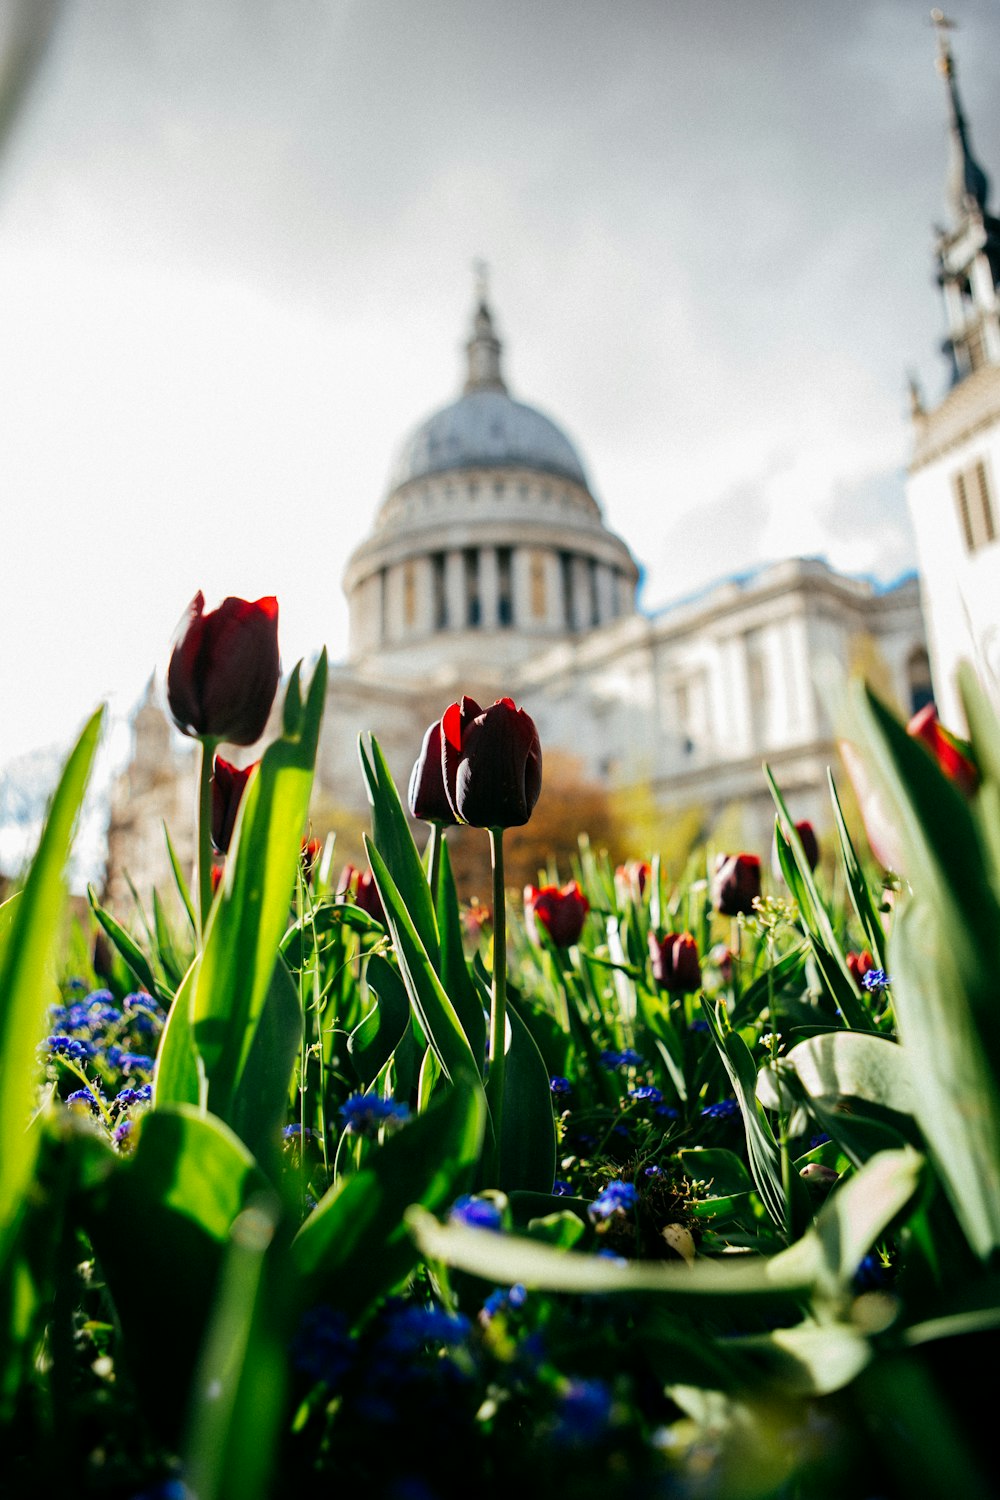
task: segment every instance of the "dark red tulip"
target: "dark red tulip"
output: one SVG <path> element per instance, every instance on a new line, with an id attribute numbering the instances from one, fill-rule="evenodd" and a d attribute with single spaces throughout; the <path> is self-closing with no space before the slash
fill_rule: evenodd
<path id="1" fill-rule="evenodd" d="M 212 809 L 211 841 L 214 848 L 219 855 L 228 853 L 238 809 L 249 778 L 258 763 L 254 763 L 244 768 L 239 768 L 217 755 L 214 761 L 211 781 Z"/>
<path id="2" fill-rule="evenodd" d="M 352 896 L 358 907 L 383 925 L 387 925 L 381 900 L 371 870 L 362 871 L 348 863 L 341 874 L 337 889 L 338 898 L 343 899 L 348 895 Z"/>
<path id="3" fill-rule="evenodd" d="M 944 774 L 950 778 L 966 796 L 971 796 L 979 785 L 979 775 L 976 766 L 966 751 L 967 747 L 940 724 L 934 704 L 930 703 L 911 718 L 907 726 L 907 732 L 925 744 Z"/>
<path id="4" fill-rule="evenodd" d="M 860 991 L 862 986 L 861 982 L 866 974 L 875 967 L 873 956 L 866 948 L 859 953 L 851 951 L 846 954 L 846 964 Z"/>
<path id="5" fill-rule="evenodd" d="M 301 842 L 300 864 L 306 883 L 311 885 L 316 864 L 323 847 L 321 840 L 314 838 L 303 838 Z"/>
<path id="6" fill-rule="evenodd" d="M 411 813 L 418 819 L 447 826 L 455 825 L 458 821 L 448 800 L 443 777 L 441 734 L 441 721 L 437 720 L 428 726 L 424 736 L 420 753 L 413 767 L 409 783 L 408 800 Z"/>
<path id="7" fill-rule="evenodd" d="M 533 720 L 509 698 L 501 698 L 485 711 L 468 696 L 447 708 L 441 720 L 443 781 L 451 809 L 459 820 L 476 827 L 497 829 L 523 825 L 528 821 L 541 789 L 542 756 L 538 734 Z"/>
<path id="8" fill-rule="evenodd" d="M 815 870 L 819 862 L 820 850 L 818 839 L 812 824 L 807 819 L 794 824 L 811 871 Z M 772 851 L 772 873 L 777 880 L 784 880 L 777 851 L 777 835 Z"/>
<path id="9" fill-rule="evenodd" d="M 653 978 L 660 987 L 672 993 L 684 994 L 696 991 L 701 985 L 701 968 L 696 940 L 688 933 L 670 933 L 660 938 L 650 930 L 648 941 Z"/>
<path id="10" fill-rule="evenodd" d="M 253 744 L 262 736 L 277 688 L 280 669 L 277 634 L 278 606 L 275 597 L 265 597 L 253 602 L 228 596 L 216 610 L 204 614 L 204 596 L 199 590 L 175 633 L 167 674 L 167 697 L 171 715 L 179 730 L 193 737 L 214 738 L 241 745 Z"/>
<path id="11" fill-rule="evenodd" d="M 761 894 L 761 870 L 759 856 L 744 853 L 737 855 L 718 854 L 712 882 L 712 903 L 716 911 L 725 916 L 753 913 L 753 900 Z"/>
<path id="12" fill-rule="evenodd" d="M 579 941 L 590 904 L 575 879 L 560 889 L 554 885 L 538 888 L 528 885 L 524 891 L 525 917 L 529 930 L 534 919 L 546 929 L 554 945 L 559 948 L 568 948 Z"/>

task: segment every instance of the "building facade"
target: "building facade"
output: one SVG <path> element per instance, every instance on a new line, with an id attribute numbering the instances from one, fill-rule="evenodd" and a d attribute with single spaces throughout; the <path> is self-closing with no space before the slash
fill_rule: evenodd
<path id="1" fill-rule="evenodd" d="M 944 18 L 938 14 L 938 64 L 947 92 L 950 156 L 947 190 L 950 226 L 939 233 L 936 248 L 937 278 L 942 290 L 948 332 L 943 346 L 951 377 L 945 396 L 928 408 L 913 387 L 914 446 L 906 492 L 916 538 L 935 699 L 943 721 L 961 727 L 963 713 L 956 686 L 957 667 L 963 658 L 972 661 L 995 704 L 1000 707 L 1000 396 L 1000 221 L 988 212 L 989 182 L 973 153 Z"/>

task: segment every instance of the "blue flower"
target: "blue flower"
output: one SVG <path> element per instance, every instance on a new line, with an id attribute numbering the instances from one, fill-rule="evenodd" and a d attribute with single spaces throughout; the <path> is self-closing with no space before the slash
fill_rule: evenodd
<path id="1" fill-rule="evenodd" d="M 312 1137 L 314 1133 L 311 1127 L 303 1127 L 300 1122 L 296 1122 L 287 1125 L 283 1128 L 282 1135 L 284 1140 L 308 1139 Z"/>
<path id="2" fill-rule="evenodd" d="M 691 1022 L 687 1029 L 691 1034 L 705 1033 L 709 1031 L 709 1024 L 704 1018 L 700 1018 Z"/>
<path id="3" fill-rule="evenodd" d="M 523 1307 L 527 1299 L 528 1294 L 525 1287 L 518 1283 L 514 1283 L 509 1289 L 498 1288 L 484 1301 L 481 1317 L 487 1322 L 498 1313 L 510 1310 L 516 1311 Z"/>
<path id="4" fill-rule="evenodd" d="M 863 987 L 869 994 L 878 994 L 889 985 L 891 981 L 884 970 L 872 968 L 864 975 L 861 981 Z"/>
<path id="5" fill-rule="evenodd" d="M 470 1333 L 470 1320 L 462 1314 L 451 1313 L 435 1305 L 399 1304 L 386 1307 L 387 1320 L 380 1342 L 383 1349 L 400 1354 L 415 1353 L 426 1345 L 453 1347 L 464 1342 Z"/>
<path id="6" fill-rule="evenodd" d="M 737 1101 L 731 1098 L 713 1104 L 702 1109 L 701 1114 L 703 1118 L 714 1120 L 729 1120 L 740 1113 L 740 1107 Z"/>
<path id="7" fill-rule="evenodd" d="M 556 1422 L 551 1434 L 552 1440 L 556 1445 L 576 1447 L 596 1443 L 606 1434 L 609 1425 L 612 1407 L 611 1391 L 603 1380 L 571 1380 L 559 1399 Z"/>
<path id="8" fill-rule="evenodd" d="M 318 1305 L 304 1313 L 290 1350 L 293 1367 L 306 1375 L 336 1387 L 350 1369 L 354 1361 L 356 1347 L 347 1317 L 341 1312 L 326 1305 Z"/>
<path id="9" fill-rule="evenodd" d="M 145 991 L 131 993 L 125 996 L 123 1003 L 124 1010 L 133 1012 L 140 1011 L 145 1011 L 158 1016 L 163 1016 L 163 1007 L 153 996 Z M 109 991 L 100 992 L 100 998 L 113 999 Z"/>
<path id="10" fill-rule="evenodd" d="M 116 1143 L 120 1145 L 124 1144 L 132 1133 L 134 1121 L 130 1118 L 126 1118 L 116 1127 L 113 1133 L 113 1138 Z"/>
<path id="11" fill-rule="evenodd" d="M 408 1105 L 389 1099 L 384 1099 L 374 1093 L 356 1093 L 349 1097 L 339 1111 L 347 1132 L 373 1140 L 381 1127 L 394 1128 L 405 1121 L 410 1113 Z"/>
<path id="12" fill-rule="evenodd" d="M 627 1069 L 631 1067 L 642 1067 L 646 1061 L 635 1049 L 627 1048 L 620 1051 L 608 1050 L 602 1051 L 599 1059 L 603 1067 L 610 1071 L 618 1071 Z"/>
<path id="13" fill-rule="evenodd" d="M 154 1067 L 154 1058 L 148 1055 L 123 1053 L 120 1062 L 121 1071 L 128 1077 L 133 1073 L 139 1071 L 151 1072 Z"/>
<path id="14" fill-rule="evenodd" d="M 138 1089 L 126 1088 L 120 1091 L 112 1102 L 121 1109 L 128 1108 L 135 1104 L 150 1101 L 152 1093 L 152 1087 L 150 1083 L 140 1085 Z"/>
<path id="15" fill-rule="evenodd" d="M 87 1105 L 95 1114 L 100 1113 L 100 1104 L 96 1095 L 90 1088 L 84 1088 L 76 1091 L 67 1096 L 66 1102 L 68 1105 L 83 1104 Z"/>
<path id="16" fill-rule="evenodd" d="M 662 1092 L 657 1088 L 651 1085 L 642 1085 L 629 1090 L 629 1098 L 635 1101 L 657 1103 L 661 1102 L 663 1097 Z"/>
<path id="17" fill-rule="evenodd" d="M 644 1176 L 649 1177 L 654 1177 L 662 1174 L 662 1167 L 654 1164 L 644 1168 Z"/>
<path id="18" fill-rule="evenodd" d="M 618 1213 L 628 1213 L 634 1210 L 637 1198 L 635 1184 L 616 1180 L 609 1183 L 589 1207 L 588 1214 L 593 1222 L 606 1220 Z"/>
<path id="19" fill-rule="evenodd" d="M 549 1083 L 551 1093 L 555 1096 L 560 1097 L 568 1095 L 572 1092 L 572 1085 L 568 1079 L 564 1077 L 556 1075 L 551 1077 Z"/>
<path id="20" fill-rule="evenodd" d="M 488 1198 L 466 1194 L 460 1196 L 452 1206 L 449 1216 L 450 1222 L 462 1224 L 472 1227 L 498 1232 L 502 1231 L 503 1225 L 502 1210 L 496 1202 Z"/>
<path id="21" fill-rule="evenodd" d="M 573 1189 L 570 1183 L 563 1179 L 556 1178 L 553 1184 L 552 1193 L 556 1196 L 573 1196 Z"/>
<path id="22" fill-rule="evenodd" d="M 69 1061 L 84 1062 L 94 1055 L 94 1048 L 90 1043 L 64 1035 L 52 1035 L 47 1038 L 43 1044 L 52 1056 L 65 1058 Z"/>
<path id="23" fill-rule="evenodd" d="M 657 1117 L 668 1120 L 675 1120 L 679 1117 L 677 1108 L 672 1106 L 660 1104 L 656 1108 L 654 1113 Z"/>

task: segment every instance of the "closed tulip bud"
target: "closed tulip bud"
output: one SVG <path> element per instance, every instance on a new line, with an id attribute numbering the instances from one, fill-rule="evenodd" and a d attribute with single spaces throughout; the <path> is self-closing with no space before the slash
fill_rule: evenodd
<path id="1" fill-rule="evenodd" d="M 419 819 L 445 826 L 455 825 L 458 821 L 451 806 L 445 789 L 442 756 L 441 721 L 437 720 L 428 726 L 424 736 L 420 753 L 413 767 L 409 783 L 408 800 L 411 813 Z"/>
<path id="2" fill-rule="evenodd" d="M 167 700 L 174 723 L 187 736 L 224 740 L 241 746 L 255 743 L 263 734 L 277 688 L 280 670 L 277 634 L 278 603 L 274 597 L 265 597 L 253 602 L 233 597 L 226 598 L 216 610 L 204 614 L 204 596 L 199 590 L 175 633 L 167 673 Z"/>
<path id="3" fill-rule="evenodd" d="M 761 870 L 759 857 L 747 853 L 736 855 L 718 854 L 716 861 L 716 866 L 712 881 L 712 902 L 715 910 L 722 915 L 731 917 L 753 912 L 753 900 L 761 895 Z"/>
<path id="4" fill-rule="evenodd" d="M 845 959 L 847 967 L 860 990 L 862 986 L 862 980 L 866 974 L 875 968 L 875 964 L 872 954 L 866 949 L 859 953 L 852 951 L 846 954 Z"/>
<path id="5" fill-rule="evenodd" d="M 814 871 L 819 862 L 820 852 L 819 843 L 813 825 L 807 819 L 794 824 L 795 830 L 799 837 L 810 870 Z M 777 851 L 777 835 L 772 852 L 772 873 L 775 879 L 783 882 L 783 876 Z"/>
<path id="6" fill-rule="evenodd" d="M 300 866 L 306 883 L 311 886 L 316 865 L 322 850 L 322 841 L 316 838 L 303 838 L 301 842 L 300 857 Z"/>
<path id="7" fill-rule="evenodd" d="M 657 985 L 671 993 L 682 994 L 692 993 L 701 987 L 701 968 L 696 940 L 688 933 L 671 933 L 659 938 L 652 930 L 648 939 L 653 977 Z"/>
<path id="8" fill-rule="evenodd" d="M 238 768 L 221 757 L 215 756 L 211 781 L 212 809 L 211 838 L 214 849 L 220 854 L 228 853 L 237 814 L 250 775 L 256 767 L 257 761 L 244 768 Z"/>
<path id="9" fill-rule="evenodd" d="M 568 948 L 579 941 L 590 904 L 575 879 L 561 889 L 555 886 L 538 888 L 528 885 L 524 892 L 525 916 L 529 931 L 536 920 L 545 928 L 553 944 L 559 948 Z"/>
<path id="10" fill-rule="evenodd" d="M 386 921 L 383 907 L 371 870 L 361 871 L 349 863 L 344 869 L 338 883 L 337 896 L 342 899 L 348 895 L 352 896 L 355 904 L 368 915 L 386 926 Z"/>
<path id="11" fill-rule="evenodd" d="M 941 726 L 934 706 L 931 702 L 911 718 L 907 726 L 907 732 L 924 743 L 934 758 L 942 772 L 952 780 L 966 796 L 971 796 L 979 785 L 979 772 L 967 751 L 970 747 Z"/>
<path id="12" fill-rule="evenodd" d="M 541 789 L 541 748 L 534 721 L 509 698 L 501 698 L 484 711 L 472 698 L 464 697 L 446 710 L 441 721 L 443 778 L 449 804 L 457 819 L 476 827 L 498 829 L 523 825 L 528 821 Z"/>

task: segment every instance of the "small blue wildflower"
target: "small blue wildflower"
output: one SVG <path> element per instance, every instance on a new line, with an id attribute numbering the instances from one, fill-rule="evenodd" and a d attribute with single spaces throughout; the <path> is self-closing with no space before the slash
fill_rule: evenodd
<path id="1" fill-rule="evenodd" d="M 644 1176 L 649 1177 L 654 1177 L 662 1174 L 662 1167 L 654 1164 L 644 1168 Z"/>
<path id="2" fill-rule="evenodd" d="M 572 1092 L 572 1085 L 568 1079 L 559 1075 L 550 1077 L 550 1090 L 553 1095 L 559 1097 L 566 1096 Z"/>
<path id="3" fill-rule="evenodd" d="M 65 1010 L 65 1023 L 69 1030 L 79 1029 L 86 1026 L 90 1020 L 89 1009 L 86 1003 L 76 1003 Z"/>
<path id="4" fill-rule="evenodd" d="M 144 1011 L 157 1015 L 163 1015 L 163 1007 L 153 996 L 146 992 L 140 991 L 126 995 L 123 1002 L 123 1010 L 131 1012 Z M 100 992 L 100 998 L 113 999 L 109 991 Z"/>
<path id="5" fill-rule="evenodd" d="M 869 994 L 878 994 L 889 985 L 891 981 L 884 970 L 872 968 L 864 975 L 861 981 L 863 987 Z"/>
<path id="6" fill-rule="evenodd" d="M 870 1252 L 862 1260 L 859 1264 L 853 1278 L 854 1287 L 859 1292 L 879 1290 L 888 1285 L 889 1277 L 887 1270 L 880 1256 Z"/>
<path id="7" fill-rule="evenodd" d="M 679 1116 L 676 1107 L 661 1104 L 656 1107 L 654 1114 L 658 1117 L 667 1120 L 676 1120 Z"/>
<path id="8" fill-rule="evenodd" d="M 502 1231 L 503 1223 L 502 1211 L 497 1203 L 489 1198 L 465 1194 L 457 1198 L 450 1211 L 449 1218 L 450 1222 L 497 1232 Z"/>
<path id="9" fill-rule="evenodd" d="M 630 1067 L 636 1067 L 644 1066 L 645 1060 L 638 1052 L 631 1048 L 627 1048 L 620 1051 L 608 1050 L 602 1051 L 599 1058 L 601 1065 L 610 1071 L 624 1070 Z"/>
<path id="10" fill-rule="evenodd" d="M 700 1018 L 691 1022 L 687 1028 L 689 1032 L 693 1034 L 702 1033 L 707 1033 L 710 1029 L 707 1020 Z"/>
<path id="11" fill-rule="evenodd" d="M 616 1180 L 609 1183 L 589 1207 L 588 1214 L 593 1222 L 606 1220 L 616 1213 L 629 1213 L 635 1208 L 637 1194 L 634 1184 Z"/>
<path id="12" fill-rule="evenodd" d="M 150 1101 L 152 1093 L 152 1087 L 150 1083 L 140 1085 L 138 1089 L 126 1088 L 117 1093 L 113 1103 L 121 1109 L 128 1108 L 135 1104 Z"/>
<path id="13" fill-rule="evenodd" d="M 70 1105 L 83 1104 L 88 1106 L 95 1114 L 100 1112 L 100 1106 L 97 1096 L 88 1087 L 76 1091 L 67 1096 L 66 1103 Z"/>
<path id="14" fill-rule="evenodd" d="M 736 1099 L 726 1099 L 713 1104 L 702 1109 L 701 1114 L 703 1118 L 714 1120 L 729 1120 L 740 1113 L 740 1107 Z"/>
<path id="15" fill-rule="evenodd" d="M 158 1030 L 157 1022 L 153 1016 L 143 1011 L 136 1011 L 130 1018 L 130 1024 L 132 1032 L 139 1035 L 152 1035 Z"/>
<path id="16" fill-rule="evenodd" d="M 830 1141 L 830 1136 L 825 1132 L 814 1135 L 810 1140 L 808 1144 L 808 1150 L 811 1151 Z"/>
<path id="17" fill-rule="evenodd" d="M 552 1193 L 556 1196 L 573 1196 L 573 1191 L 572 1186 L 567 1180 L 556 1178 L 553 1184 Z"/>
<path id="18" fill-rule="evenodd" d="M 603 1380 L 571 1380 L 558 1401 L 556 1422 L 551 1434 L 552 1442 L 559 1446 L 578 1447 L 595 1443 L 605 1435 L 609 1425 L 612 1407 L 611 1390 Z"/>
<path id="19" fill-rule="evenodd" d="M 113 1068 L 118 1069 L 121 1067 L 123 1059 L 126 1055 L 123 1049 L 116 1044 L 113 1044 L 105 1050 L 105 1058 L 108 1065 Z"/>
<path id="20" fill-rule="evenodd" d="M 381 1126 L 392 1129 L 405 1121 L 410 1113 L 408 1105 L 389 1099 L 384 1099 L 373 1093 L 356 1093 L 349 1097 L 339 1111 L 347 1132 L 369 1139 L 375 1138 Z"/>
<path id="21" fill-rule="evenodd" d="M 69 1061 L 83 1062 L 93 1056 L 94 1048 L 90 1043 L 64 1035 L 52 1035 L 47 1038 L 43 1044 L 52 1056 L 65 1058 Z"/>
<path id="22" fill-rule="evenodd" d="M 387 1308 L 387 1324 L 380 1341 L 383 1349 L 402 1354 L 414 1353 L 427 1344 L 450 1347 L 463 1343 L 469 1334 L 471 1326 L 468 1318 L 464 1314 L 452 1313 L 433 1305 L 404 1304 Z"/>
<path id="23" fill-rule="evenodd" d="M 355 1342 L 351 1336 L 349 1321 L 343 1313 L 326 1305 L 320 1305 L 309 1309 L 303 1316 L 290 1348 L 293 1367 L 305 1375 L 334 1387 L 338 1385 L 351 1368 L 355 1355 Z"/>
<path id="24" fill-rule="evenodd" d="M 132 1133 L 134 1123 L 131 1118 L 126 1118 L 116 1127 L 113 1133 L 113 1138 L 116 1143 L 120 1145 L 124 1143 Z"/>
<path id="25" fill-rule="evenodd" d="M 509 1289 L 498 1288 L 485 1300 L 481 1316 L 482 1320 L 487 1322 L 498 1313 L 510 1310 L 516 1311 L 524 1306 L 528 1296 L 525 1286 L 515 1282 Z"/>
<path id="26" fill-rule="evenodd" d="M 657 1088 L 651 1085 L 642 1085 L 629 1090 L 629 1096 L 633 1101 L 641 1102 L 660 1103 L 663 1097 L 662 1092 Z"/>
<path id="27" fill-rule="evenodd" d="M 67 988 L 73 991 L 82 991 L 86 989 L 85 981 L 78 977 L 73 977 L 68 982 Z"/>
<path id="28" fill-rule="evenodd" d="M 121 1071 L 127 1076 L 140 1071 L 151 1072 L 154 1067 L 154 1059 L 150 1055 L 123 1053 L 120 1062 Z"/>
<path id="29" fill-rule="evenodd" d="M 618 1123 L 612 1129 L 611 1134 L 622 1139 L 626 1140 L 630 1139 L 629 1127 L 623 1123 Z"/>
<path id="30" fill-rule="evenodd" d="M 597 1257 L 613 1263 L 617 1265 L 624 1266 L 628 1264 L 627 1259 L 608 1247 L 603 1247 L 596 1252 Z"/>
<path id="31" fill-rule="evenodd" d="M 311 1127 L 303 1127 L 299 1121 L 288 1125 L 283 1128 L 282 1135 L 285 1140 L 296 1140 L 300 1138 L 308 1139 L 312 1137 L 314 1133 Z"/>

